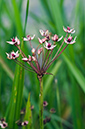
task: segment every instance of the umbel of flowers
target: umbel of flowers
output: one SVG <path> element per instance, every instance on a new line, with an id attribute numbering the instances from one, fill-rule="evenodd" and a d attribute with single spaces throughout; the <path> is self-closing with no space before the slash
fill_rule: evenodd
<path id="1" fill-rule="evenodd" d="M 13 60 L 18 64 L 23 67 L 27 70 L 32 71 L 30 72 L 34 72 L 36 73 L 40 83 L 40 96 L 39 94 L 40 100 L 40 108 L 39 112 L 40 124 L 40 129 L 43 129 L 43 84 L 42 77 L 46 74 L 52 74 L 47 72 L 47 71 L 50 66 L 61 54 L 66 48 L 69 44 L 74 44 L 76 41 L 76 37 L 73 38 L 72 34 L 75 33 L 75 30 L 70 28 L 70 27 L 65 28 L 64 26 L 63 29 L 66 34 L 66 35 L 64 38 L 63 36 L 59 37 L 57 34 L 53 34 L 47 30 L 39 30 L 42 37 L 43 38 L 38 38 L 38 45 L 35 49 L 33 46 L 31 41 L 34 39 L 35 35 L 32 36 L 32 37 L 29 35 L 27 35 L 26 39 L 24 36 L 23 41 L 28 42 L 29 42 L 31 49 L 31 55 L 26 56 L 24 52 L 20 49 L 20 40 L 16 37 L 11 39 L 11 41 L 8 41 L 6 42 L 12 45 L 16 45 L 14 46 L 17 47 L 18 50 L 16 52 L 12 51 L 11 53 L 6 53 L 8 59 Z M 22 64 L 20 61 L 16 58 L 18 58 L 20 54 L 21 54 L 23 62 Z M 61 47 L 57 48 L 57 44 L 60 44 L 59 42 L 61 41 L 62 39 L 62 42 L 60 46 Z M 53 52 L 55 48 L 56 50 L 56 52 L 53 56 Z M 29 66 L 25 65 L 24 62 L 25 62 L 30 65 Z M 66 45 L 65 44 L 63 48 L 63 46 L 64 42 Z"/>

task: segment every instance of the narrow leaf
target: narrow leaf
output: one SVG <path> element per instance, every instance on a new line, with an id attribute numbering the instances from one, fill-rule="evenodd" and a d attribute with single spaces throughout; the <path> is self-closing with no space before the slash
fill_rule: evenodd
<path id="1" fill-rule="evenodd" d="M 81 72 L 80 71 L 75 65 L 75 64 L 72 63 L 63 52 L 63 55 L 64 59 L 68 66 L 70 70 L 70 71 L 73 75 L 79 84 L 84 93 L 85 93 L 85 79 Z"/>
<path id="2" fill-rule="evenodd" d="M 3 69 L 13 81 L 14 77 L 13 73 L 8 66 L 1 56 L 0 57 L 0 63 Z"/>
<path id="3" fill-rule="evenodd" d="M 24 34 L 25 36 L 26 28 L 27 20 L 28 16 L 29 4 L 29 0 L 27 0 L 27 4 L 26 11 L 25 23 L 24 30 Z"/>
<path id="4" fill-rule="evenodd" d="M 14 11 L 14 17 L 17 30 L 20 38 L 23 37 L 23 32 L 22 25 L 21 21 L 22 21 L 20 17 L 20 14 L 18 9 L 17 4 L 15 0 L 12 0 L 13 7 Z"/>
<path id="5" fill-rule="evenodd" d="M 28 96 L 28 101 L 27 102 L 25 115 L 24 120 L 28 121 L 29 122 L 27 126 L 26 125 L 27 129 L 32 129 L 32 115 L 31 108 L 30 97 L 30 93 Z M 25 127 L 22 128 L 25 129 Z"/>

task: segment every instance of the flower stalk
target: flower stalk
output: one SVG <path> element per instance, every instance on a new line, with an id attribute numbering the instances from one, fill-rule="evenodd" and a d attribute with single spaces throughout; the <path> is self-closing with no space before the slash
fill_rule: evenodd
<path id="1" fill-rule="evenodd" d="M 43 77 L 38 76 L 39 81 L 40 85 L 40 89 L 39 100 L 39 117 L 40 125 L 40 129 L 43 129 Z"/>

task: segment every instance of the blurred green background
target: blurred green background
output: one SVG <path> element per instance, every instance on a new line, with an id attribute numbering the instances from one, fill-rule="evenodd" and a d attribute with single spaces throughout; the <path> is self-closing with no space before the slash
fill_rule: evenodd
<path id="1" fill-rule="evenodd" d="M 69 45 L 65 51 L 51 66 L 48 71 L 54 74 L 55 78 L 49 75 L 44 76 L 44 98 L 48 103 L 48 105 L 44 111 L 44 118 L 47 116 L 51 117 L 51 121 L 45 125 L 45 129 L 85 129 L 85 13 L 84 4 L 85 4 L 84 0 L 35 0 L 29 0 L 31 1 L 25 0 L 0 0 L 0 118 L 5 116 L 7 121 L 13 129 L 16 127 L 12 127 L 11 118 L 13 123 L 20 117 L 19 112 L 22 108 L 26 107 L 27 100 L 28 98 L 28 94 L 31 93 L 30 99 L 33 106 L 34 104 L 34 109 L 32 112 L 32 127 L 28 127 L 28 129 L 39 129 L 38 118 L 38 114 L 39 114 L 38 110 L 39 94 L 39 83 L 37 79 L 36 74 L 34 74 L 25 70 L 25 75 L 22 71 L 22 79 L 17 81 L 17 75 L 20 70 L 13 60 L 7 60 L 5 52 L 9 52 L 13 50 L 17 51 L 16 50 L 15 46 L 7 45 L 6 41 L 10 40 L 10 38 L 17 36 L 21 39 L 28 34 L 36 34 L 36 38 L 33 40 L 33 44 L 35 47 L 38 43 L 37 38 L 40 36 L 39 29 L 47 29 L 54 34 L 61 36 L 65 34 L 63 31 L 63 26 L 69 26 L 76 29 L 75 37 L 76 35 L 77 37 L 76 43 L 73 45 Z M 24 43 L 24 50 L 27 55 L 30 53 L 30 48 L 29 43 Z M 49 111 L 53 106 L 57 112 L 54 114 L 50 114 Z M 19 95 L 15 95 L 14 88 L 17 83 L 17 88 L 16 90 Z M 13 103 L 14 95 L 17 102 Z M 15 74 L 15 80 L 13 79 Z M 20 107 L 18 106 L 20 101 Z M 15 115 L 16 113 L 16 120 L 14 115 Z M 24 83 L 24 88 L 22 87 Z M 18 112 L 18 116 L 17 114 L 16 112 Z M 17 71 L 18 68 L 18 73 Z"/>

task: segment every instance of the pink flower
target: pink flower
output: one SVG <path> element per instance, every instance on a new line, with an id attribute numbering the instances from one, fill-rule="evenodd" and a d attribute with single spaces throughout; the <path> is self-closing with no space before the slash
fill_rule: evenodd
<path id="1" fill-rule="evenodd" d="M 75 33 L 74 27 L 72 30 L 70 27 L 65 28 L 63 25 L 63 30 L 67 33 L 71 33 L 71 34 Z"/>
<path id="2" fill-rule="evenodd" d="M 46 37 L 42 39 L 38 38 L 38 40 L 40 44 L 44 43 L 47 39 Z"/>
<path id="3" fill-rule="evenodd" d="M 44 108 L 45 107 L 48 105 L 47 101 L 44 101 L 43 104 Z"/>
<path id="4" fill-rule="evenodd" d="M 55 34 L 52 38 L 53 41 L 59 42 L 63 37 L 63 36 L 59 38 L 58 35 Z"/>
<path id="5" fill-rule="evenodd" d="M 23 121 L 25 122 L 21 122 L 23 123 L 20 125 L 25 126 L 30 122 L 27 121 Z"/>
<path id="6" fill-rule="evenodd" d="M 39 49 L 38 50 L 37 54 L 40 55 L 43 49 L 43 47 L 42 47 Z"/>
<path id="7" fill-rule="evenodd" d="M 35 35 L 32 36 L 32 37 L 29 35 L 27 35 L 27 38 L 23 38 L 24 41 L 29 41 L 34 39 Z"/>
<path id="8" fill-rule="evenodd" d="M 44 30 L 40 29 L 39 31 L 42 36 L 46 36 L 50 33 L 49 32 L 48 30 Z"/>
<path id="9" fill-rule="evenodd" d="M 16 52 L 12 51 L 11 53 L 6 53 L 7 57 L 7 58 L 11 60 L 11 59 L 15 59 L 19 57 L 18 51 Z"/>
<path id="10" fill-rule="evenodd" d="M 69 36 L 67 40 L 65 38 L 64 41 L 65 43 L 70 44 L 74 44 L 76 41 L 77 36 L 76 38 L 75 36 L 74 40 L 72 36 Z"/>
<path id="11" fill-rule="evenodd" d="M 44 47 L 48 50 L 50 50 L 54 49 L 55 46 L 56 48 L 56 45 L 52 45 L 51 43 L 45 42 L 45 43 Z"/>
<path id="12" fill-rule="evenodd" d="M 8 125 L 5 121 L 1 122 L 0 120 L 0 124 L 1 128 L 6 128 Z"/>
<path id="13" fill-rule="evenodd" d="M 20 45 L 20 40 L 16 37 L 10 40 L 12 40 L 13 41 L 8 41 L 6 42 L 12 45 Z"/>

